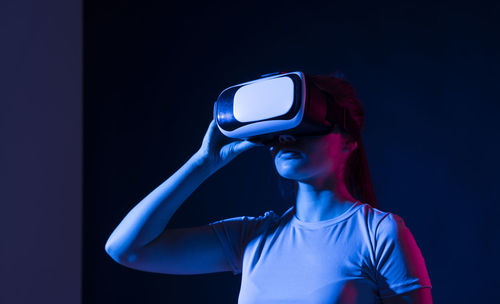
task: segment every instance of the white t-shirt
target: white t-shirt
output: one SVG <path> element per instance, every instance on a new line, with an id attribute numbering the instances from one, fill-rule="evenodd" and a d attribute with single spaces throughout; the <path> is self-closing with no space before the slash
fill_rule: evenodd
<path id="1" fill-rule="evenodd" d="M 213 228 L 221 243 L 234 274 L 242 274 L 238 304 L 295 303 L 307 304 L 334 303 L 361 303 L 365 304 L 380 303 L 380 298 L 387 297 L 431 285 L 422 255 L 411 233 L 401 218 L 394 214 L 381 211 L 358 201 L 343 214 L 331 219 L 315 222 L 304 222 L 295 217 L 295 206 L 290 207 L 281 217 L 272 211 L 266 212 L 263 216 L 255 217 L 241 216 L 218 221 L 208 224 Z"/>

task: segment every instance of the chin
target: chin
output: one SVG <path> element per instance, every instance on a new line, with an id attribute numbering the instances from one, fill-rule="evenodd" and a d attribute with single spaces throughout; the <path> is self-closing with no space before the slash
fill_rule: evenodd
<path id="1" fill-rule="evenodd" d="M 312 176 L 310 175 L 312 174 L 307 174 L 304 172 L 300 172 L 297 168 L 286 166 L 288 167 L 276 167 L 278 174 L 282 177 L 286 179 L 294 180 L 298 181 L 306 179 Z"/>
<path id="2" fill-rule="evenodd" d="M 326 174 L 328 175 L 328 172 L 326 172 L 324 167 L 320 168 L 308 166 L 304 163 L 293 163 L 276 161 L 275 166 L 277 172 L 282 178 L 298 181 L 306 181 L 312 178 L 323 176 Z"/>
<path id="3" fill-rule="evenodd" d="M 312 168 L 310 163 L 304 159 L 283 159 L 275 158 L 275 167 L 277 171 L 280 176 L 286 179 L 295 180 L 297 181 L 307 179 L 314 176 L 318 170 L 315 170 L 318 168 Z"/>

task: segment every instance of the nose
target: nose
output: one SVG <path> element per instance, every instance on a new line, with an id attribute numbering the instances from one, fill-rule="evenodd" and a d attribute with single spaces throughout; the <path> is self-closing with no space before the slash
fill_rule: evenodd
<path id="1" fill-rule="evenodd" d="M 296 138 L 294 136 L 290 135 L 279 135 L 276 141 L 270 146 L 269 151 L 273 153 L 275 153 L 276 150 L 278 146 L 277 145 L 277 144 L 281 144 L 280 145 L 289 143 L 296 142 Z"/>
<path id="2" fill-rule="evenodd" d="M 296 138 L 294 136 L 290 135 L 280 135 L 278 139 L 279 143 L 283 143 L 294 142 L 296 141 Z"/>

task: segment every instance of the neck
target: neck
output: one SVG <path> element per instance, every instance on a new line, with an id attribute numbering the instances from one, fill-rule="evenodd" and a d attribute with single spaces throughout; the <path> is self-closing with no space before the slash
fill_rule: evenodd
<path id="1" fill-rule="evenodd" d="M 296 200 L 296 216 L 301 220 L 307 222 L 312 222 L 330 219 L 340 215 L 348 209 L 357 201 L 348 191 L 343 178 L 343 171 L 323 178 L 319 177 L 306 181 L 298 181 L 298 190 Z"/>

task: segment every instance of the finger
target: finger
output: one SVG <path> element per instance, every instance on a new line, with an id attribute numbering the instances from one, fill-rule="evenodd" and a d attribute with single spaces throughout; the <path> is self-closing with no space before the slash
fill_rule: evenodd
<path id="1" fill-rule="evenodd" d="M 212 120 L 207 128 L 205 132 L 204 139 L 204 140 L 208 140 L 212 137 L 213 131 L 214 120 Z"/>
<path id="2" fill-rule="evenodd" d="M 231 138 L 226 137 L 219 129 L 217 124 L 213 119 L 210 124 L 209 128 L 207 132 L 207 137 L 213 145 L 224 145 L 224 144 L 229 142 Z"/>
<path id="3" fill-rule="evenodd" d="M 208 132 L 207 132 L 210 136 L 213 133 L 215 128 L 216 124 L 214 119 L 212 119 L 210 123 L 208 128 Z"/>
<path id="4" fill-rule="evenodd" d="M 265 146 L 265 143 L 259 140 L 253 139 L 247 139 L 247 141 L 255 144 L 259 146 Z"/>
<path id="5" fill-rule="evenodd" d="M 256 147 L 261 146 L 261 145 L 248 141 L 244 140 L 246 141 L 241 141 L 234 143 L 233 151 L 238 154 L 251 149 L 252 148 Z"/>
<path id="6" fill-rule="evenodd" d="M 213 119 L 210 126 L 211 130 L 211 135 L 218 140 L 226 141 L 226 142 L 231 140 L 233 139 L 229 137 L 222 133 L 217 124 Z"/>

